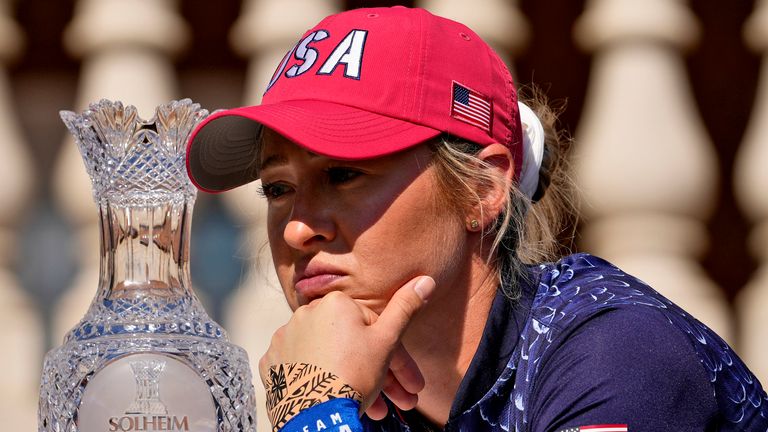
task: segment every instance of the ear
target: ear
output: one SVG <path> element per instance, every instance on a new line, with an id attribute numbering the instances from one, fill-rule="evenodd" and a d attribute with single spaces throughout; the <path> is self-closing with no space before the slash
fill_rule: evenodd
<path id="1" fill-rule="evenodd" d="M 496 181 L 484 183 L 477 191 L 481 201 L 471 209 L 467 222 L 467 226 L 470 231 L 483 231 L 495 221 L 504 208 L 509 198 L 509 192 L 514 176 L 514 159 L 508 147 L 497 143 L 493 143 L 484 148 L 477 154 L 478 158 L 486 163 L 486 169 L 490 170 L 487 177 L 496 179 Z"/>

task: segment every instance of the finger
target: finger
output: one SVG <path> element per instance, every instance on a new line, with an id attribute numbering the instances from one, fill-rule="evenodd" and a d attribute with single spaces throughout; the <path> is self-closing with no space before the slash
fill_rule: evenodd
<path id="1" fill-rule="evenodd" d="M 356 313 L 359 313 L 364 325 L 369 325 L 376 321 L 377 315 L 373 311 L 361 304 L 345 293 L 338 291 L 333 291 L 320 298 L 315 299 L 307 305 L 303 306 L 296 311 L 304 308 L 308 311 L 314 308 L 332 311 L 334 316 L 357 316 Z"/>
<path id="2" fill-rule="evenodd" d="M 382 397 L 380 393 L 373 403 L 365 412 L 368 417 L 373 420 L 381 420 L 385 418 L 388 413 L 388 407 L 386 403 Z"/>
<path id="3" fill-rule="evenodd" d="M 365 325 L 369 326 L 376 322 L 379 316 L 373 311 L 367 307 L 357 302 L 355 302 L 362 315 L 363 321 Z"/>
<path id="4" fill-rule="evenodd" d="M 390 362 L 390 370 L 397 382 L 409 393 L 415 394 L 423 390 L 425 383 L 424 378 L 417 364 L 406 350 L 402 344 L 398 344 L 393 352 Z"/>
<path id="5" fill-rule="evenodd" d="M 435 283 L 431 277 L 427 276 L 422 276 L 413 279 L 396 291 L 381 314 L 376 322 L 373 326 L 379 328 L 384 334 L 393 335 L 398 339 L 401 337 L 411 319 L 426 302 L 434 289 Z"/>
<path id="6" fill-rule="evenodd" d="M 280 366 L 268 363 L 264 361 L 264 357 L 263 356 L 259 363 L 259 371 L 261 380 L 265 390 L 269 392 L 272 387 L 279 381 L 279 376 L 280 374 L 279 369 L 283 369 Z"/>
<path id="7" fill-rule="evenodd" d="M 266 354 L 260 358 L 258 365 L 259 374 L 263 385 L 266 389 L 268 383 L 269 371 L 269 366 Z"/>
<path id="8" fill-rule="evenodd" d="M 407 391 L 395 377 L 391 371 L 389 371 L 382 390 L 386 395 L 395 405 L 404 410 L 410 410 L 416 407 L 418 400 L 418 396 L 414 393 Z"/>
<path id="9" fill-rule="evenodd" d="M 268 379 L 270 376 L 270 368 L 280 362 L 274 356 L 275 347 L 280 345 L 280 342 L 285 336 L 287 324 L 277 328 L 273 334 L 267 351 L 263 354 L 258 363 L 259 374 L 263 384 L 266 386 Z"/>

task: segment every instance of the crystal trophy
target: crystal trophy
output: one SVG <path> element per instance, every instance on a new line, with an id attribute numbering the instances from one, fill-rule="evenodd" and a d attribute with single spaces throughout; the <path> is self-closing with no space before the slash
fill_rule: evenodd
<path id="1" fill-rule="evenodd" d="M 139 118 L 135 107 L 105 100 L 92 105 L 81 114 L 64 111 L 60 115 L 76 141 L 92 181 L 94 198 L 100 215 L 100 278 L 96 295 L 84 318 L 65 336 L 63 345 L 51 350 L 45 357 L 39 400 L 38 430 L 62 432 L 191 431 L 198 432 L 255 431 L 254 391 L 246 351 L 228 341 L 225 331 L 208 316 L 190 286 L 189 264 L 190 226 L 196 190 L 185 173 L 185 143 L 193 128 L 209 113 L 187 99 L 159 106 L 150 122 Z"/>

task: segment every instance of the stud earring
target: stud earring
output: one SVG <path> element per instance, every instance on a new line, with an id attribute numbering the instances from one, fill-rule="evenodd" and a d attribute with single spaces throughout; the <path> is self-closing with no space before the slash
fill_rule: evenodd
<path id="1" fill-rule="evenodd" d="M 479 225 L 479 221 L 475 219 L 472 219 L 470 222 L 470 229 L 473 230 L 473 231 L 478 229 L 480 224 Z"/>

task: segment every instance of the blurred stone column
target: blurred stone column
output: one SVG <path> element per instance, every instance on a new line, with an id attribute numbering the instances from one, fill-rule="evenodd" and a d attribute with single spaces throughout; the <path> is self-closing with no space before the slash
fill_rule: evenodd
<path id="1" fill-rule="evenodd" d="M 16 244 L 18 227 L 33 197 L 33 168 L 19 124 L 16 107 L 6 66 L 20 54 L 24 45 L 22 31 L 13 19 L 11 0 L 0 0 L 0 155 L 0 182 L 3 186 L 0 190 L 0 330 L 0 344 L 6 353 L 0 357 L 0 369 L 5 372 L 0 377 L 0 416 L 5 430 L 32 430 L 36 428 L 37 398 L 44 342 L 42 321 L 38 311 L 18 281 L 12 268 L 19 249 Z"/>
<path id="2" fill-rule="evenodd" d="M 699 29 L 695 18 L 684 0 L 589 0 L 585 12 L 576 23 L 575 36 L 582 47 L 594 54 L 585 108 L 576 136 L 575 174 L 582 197 L 582 211 L 586 222 L 583 229 L 583 249 L 608 259 L 646 282 L 704 322 L 726 339 L 732 341 L 732 319 L 722 292 L 710 279 L 697 260 L 708 247 L 708 235 L 705 223 L 715 203 L 718 172 L 714 150 L 697 111 L 681 54 L 696 41 Z"/>
<path id="3" fill-rule="evenodd" d="M 417 0 L 415 5 L 428 10 L 434 14 L 460 22 L 476 32 L 487 43 L 495 50 L 511 69 L 512 61 L 508 55 L 519 53 L 527 44 L 529 37 L 529 24 L 519 9 L 517 0 L 477 0 L 473 1 L 459 0 Z"/>
<path id="4" fill-rule="evenodd" d="M 745 37 L 751 49 L 763 54 L 763 59 L 755 103 L 743 143 L 738 152 L 734 173 L 735 191 L 742 208 L 754 225 L 749 241 L 750 249 L 760 263 L 759 268 L 745 288 L 740 292 L 736 302 L 739 321 L 739 352 L 752 370 L 764 384 L 768 383 L 768 320 L 768 230 L 768 150 L 768 0 L 763 0 L 756 3 L 756 9 L 747 22 L 745 28 Z"/>
<path id="5" fill-rule="evenodd" d="M 74 109 L 81 112 L 88 104 L 104 98 L 136 106 L 141 117 L 148 119 L 154 115 L 154 107 L 171 100 L 177 95 L 177 83 L 172 56 L 184 48 L 189 38 L 189 31 L 177 9 L 177 0 L 78 0 L 73 19 L 65 30 L 64 42 L 68 51 L 82 61 L 77 100 Z M 78 233 L 80 268 L 73 284 L 65 293 L 55 310 L 53 340 L 58 344 L 64 334 L 83 317 L 97 289 L 99 269 L 99 246 L 98 211 L 92 199 L 91 186 L 80 155 L 71 137 L 67 136 L 56 164 L 53 188 L 58 205 Z"/>
<path id="6" fill-rule="evenodd" d="M 264 389 L 258 375 L 258 361 L 268 347 L 274 331 L 289 320 L 290 313 L 275 274 L 268 245 L 266 227 L 266 203 L 257 193 L 258 181 L 223 194 L 225 203 L 235 217 L 243 223 L 246 234 L 243 248 L 250 257 L 252 265 L 247 277 L 229 300 L 225 310 L 225 325 L 233 341 L 247 349 L 255 377 L 254 382 L 257 400 L 258 430 L 271 430 L 265 409 Z M 276 68 L 286 54 L 299 40 L 303 33 L 325 17 L 340 10 L 340 3 L 335 0 L 245 0 L 242 11 L 231 32 L 231 41 L 237 52 L 250 60 L 247 74 L 244 105 L 253 105 L 259 103 L 265 87 Z"/>

